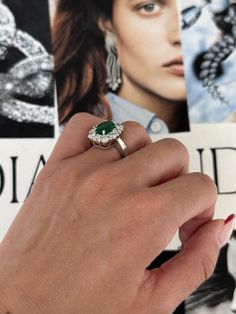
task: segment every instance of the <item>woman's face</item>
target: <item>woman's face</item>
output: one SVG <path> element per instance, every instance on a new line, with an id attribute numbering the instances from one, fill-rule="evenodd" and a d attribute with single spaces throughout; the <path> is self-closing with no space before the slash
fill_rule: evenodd
<path id="1" fill-rule="evenodd" d="M 186 94 L 182 58 L 182 51 L 181 47 L 177 5 L 176 0 L 144 1 L 146 0 L 114 0 L 113 13 L 113 17 L 111 27 L 117 49 L 122 70 L 123 84 L 128 84 L 133 87 L 133 90 L 138 89 L 155 96 L 156 95 L 162 98 L 177 101 L 186 99 Z"/>

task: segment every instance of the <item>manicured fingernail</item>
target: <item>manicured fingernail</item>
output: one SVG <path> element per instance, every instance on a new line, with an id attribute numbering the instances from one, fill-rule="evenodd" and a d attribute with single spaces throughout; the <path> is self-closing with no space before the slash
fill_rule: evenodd
<path id="1" fill-rule="evenodd" d="M 235 224 L 235 215 L 233 214 L 229 216 L 228 217 L 224 222 L 224 224 L 223 229 L 219 235 L 218 240 L 219 238 L 219 243 L 220 247 L 222 247 L 228 243 L 233 232 Z"/>

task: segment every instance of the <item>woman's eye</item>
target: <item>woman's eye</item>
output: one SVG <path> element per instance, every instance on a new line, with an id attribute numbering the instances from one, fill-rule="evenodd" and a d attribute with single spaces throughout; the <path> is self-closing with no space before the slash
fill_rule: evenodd
<path id="1" fill-rule="evenodd" d="M 142 13 L 149 14 L 156 13 L 160 11 L 161 7 L 159 4 L 155 3 L 147 3 L 149 4 L 145 4 L 139 7 L 139 9 Z"/>

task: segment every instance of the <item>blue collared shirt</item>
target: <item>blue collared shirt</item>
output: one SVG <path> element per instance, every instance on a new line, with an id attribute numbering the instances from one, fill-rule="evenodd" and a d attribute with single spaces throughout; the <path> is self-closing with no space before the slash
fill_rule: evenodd
<path id="1" fill-rule="evenodd" d="M 107 98 L 110 104 L 112 111 L 113 116 L 112 120 L 116 122 L 121 123 L 125 121 L 135 121 L 141 124 L 146 129 L 150 136 L 160 134 L 166 134 L 170 132 L 165 122 L 157 117 L 155 113 L 134 104 L 122 98 L 111 92 L 107 93 Z"/>

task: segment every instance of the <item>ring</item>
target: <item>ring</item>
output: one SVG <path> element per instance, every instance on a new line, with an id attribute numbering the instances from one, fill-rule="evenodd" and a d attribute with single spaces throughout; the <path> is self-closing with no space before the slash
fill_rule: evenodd
<path id="1" fill-rule="evenodd" d="M 112 121 L 108 121 L 106 120 L 101 123 L 93 127 L 89 132 L 88 137 L 94 146 L 105 150 L 116 146 L 116 147 L 120 153 L 122 158 L 126 156 L 127 154 L 127 147 L 126 145 L 120 137 L 124 129 L 124 126 L 118 123 Z"/>

